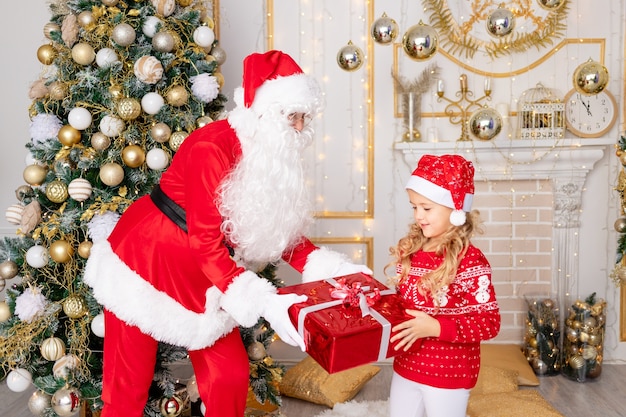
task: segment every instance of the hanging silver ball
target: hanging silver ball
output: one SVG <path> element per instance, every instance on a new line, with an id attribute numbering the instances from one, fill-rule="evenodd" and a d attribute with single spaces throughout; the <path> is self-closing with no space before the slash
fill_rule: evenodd
<path id="1" fill-rule="evenodd" d="M 481 140 L 491 140 L 500 133 L 502 126 L 502 118 L 496 110 L 488 107 L 485 107 L 472 114 L 469 120 L 469 130 L 475 137 Z"/>
<path id="2" fill-rule="evenodd" d="M 500 7 L 490 14 L 486 20 L 486 26 L 489 34 L 495 37 L 503 37 L 511 34 L 515 26 L 515 18 L 512 12 L 508 8 Z"/>
<path id="3" fill-rule="evenodd" d="M 426 25 L 421 21 L 418 24 L 411 27 L 403 34 L 402 45 L 405 52 L 411 59 L 418 61 L 422 61 L 430 59 L 436 52 L 438 47 L 438 36 L 436 31 L 432 26 Z"/>
<path id="4" fill-rule="evenodd" d="M 364 59 L 364 55 L 361 49 L 353 44 L 351 40 L 348 44 L 340 49 L 337 55 L 337 62 L 340 68 L 346 71 L 354 71 L 358 69 L 362 66 Z"/>
<path id="5" fill-rule="evenodd" d="M 385 12 L 381 17 L 375 20 L 372 25 L 370 30 L 370 34 L 373 40 L 377 43 L 383 45 L 388 45 L 394 42 L 397 37 L 399 30 L 397 22 L 393 19 L 387 16 Z"/>

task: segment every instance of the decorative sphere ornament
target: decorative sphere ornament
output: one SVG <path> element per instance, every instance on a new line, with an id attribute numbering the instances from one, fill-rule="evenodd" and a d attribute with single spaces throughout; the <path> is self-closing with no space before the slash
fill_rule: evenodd
<path id="1" fill-rule="evenodd" d="M 489 34 L 495 37 L 503 37 L 511 34 L 515 26 L 515 17 L 509 8 L 499 7 L 490 14 L 486 20 L 486 27 Z"/>
<path id="2" fill-rule="evenodd" d="M 382 13 L 384 14 L 379 18 L 374 21 L 370 29 L 370 34 L 373 40 L 377 43 L 383 45 L 388 45 L 393 43 L 397 37 L 399 32 L 399 28 L 397 23 L 393 18 L 388 17 L 386 13 Z"/>
<path id="3" fill-rule="evenodd" d="M 4 301 L 0 301 L 0 323 L 5 322 L 11 317 L 11 313 L 10 308 L 6 302 Z"/>
<path id="4" fill-rule="evenodd" d="M 63 181 L 56 179 L 46 185 L 46 196 L 51 202 L 56 203 L 61 203 L 65 201 L 69 197 L 67 185 Z"/>
<path id="5" fill-rule="evenodd" d="M 196 121 L 196 125 L 200 128 L 205 126 L 208 124 L 213 122 L 213 120 L 211 117 L 207 116 L 200 116 Z"/>
<path id="6" fill-rule="evenodd" d="M 250 360 L 257 361 L 262 360 L 267 354 L 265 347 L 262 342 L 256 341 L 248 345 L 247 352 L 248 356 Z"/>
<path id="7" fill-rule="evenodd" d="M 187 138 L 189 134 L 185 131 L 180 130 L 175 132 L 170 136 L 169 141 L 169 146 L 173 151 L 177 151 L 180 147 L 185 139 Z"/>
<path id="8" fill-rule="evenodd" d="M 116 84 L 109 87 L 108 90 L 112 97 L 112 98 L 117 99 L 121 99 L 123 96 L 123 90 L 121 86 Z"/>
<path id="9" fill-rule="evenodd" d="M 102 48 L 97 52 L 95 57 L 96 63 L 99 67 L 104 68 L 108 67 L 120 61 L 117 54 L 112 48 Z"/>
<path id="10" fill-rule="evenodd" d="M 162 398 L 160 402 L 160 410 L 163 416 L 168 417 L 174 417 L 178 416 L 182 413 L 183 409 L 183 401 L 177 396 L 175 395 L 170 398 Z"/>
<path id="11" fill-rule="evenodd" d="M 42 184 L 46 177 L 47 172 L 47 168 L 38 164 L 31 164 L 24 169 L 23 175 L 23 179 L 29 184 L 33 186 L 38 186 Z"/>
<path id="12" fill-rule="evenodd" d="M 189 98 L 189 94 L 184 86 L 174 86 L 167 92 L 166 97 L 167 102 L 172 106 L 179 107 L 187 103 Z"/>
<path id="13" fill-rule="evenodd" d="M 438 47 L 438 36 L 436 30 L 432 27 L 420 21 L 418 24 L 411 27 L 403 34 L 402 45 L 405 52 L 411 59 L 419 61 L 429 60 L 435 53 Z"/>
<path id="14" fill-rule="evenodd" d="M 572 369 L 580 369 L 585 365 L 585 361 L 583 357 L 580 355 L 573 355 L 568 359 L 568 363 Z"/>
<path id="15" fill-rule="evenodd" d="M 37 244 L 28 249 L 25 255 L 26 260 L 27 264 L 34 268 L 42 268 L 48 264 L 48 253 L 45 247 Z"/>
<path id="16" fill-rule="evenodd" d="M 620 163 L 624 166 L 626 166 L 626 152 L 622 152 L 620 150 L 617 154 L 618 158 L 619 156 Z"/>
<path id="17" fill-rule="evenodd" d="M 167 17 L 171 15 L 175 11 L 176 5 L 175 0 L 151 0 L 151 2 L 158 14 L 163 15 L 161 16 Z"/>
<path id="18" fill-rule="evenodd" d="M 15 194 L 17 199 L 22 202 L 28 197 L 29 197 L 33 198 L 34 194 L 33 188 L 27 185 L 21 185 L 15 190 Z"/>
<path id="19" fill-rule="evenodd" d="M 481 140 L 488 140 L 492 139 L 500 133 L 502 126 L 502 118 L 496 110 L 488 107 L 485 107 L 472 114 L 469 120 L 469 130 L 475 137 Z"/>
<path id="20" fill-rule="evenodd" d="M 164 98 L 159 94 L 155 92 L 149 92 L 142 97 L 141 102 L 141 107 L 145 113 L 152 115 L 157 114 L 165 103 Z"/>
<path id="21" fill-rule="evenodd" d="M 215 39 L 215 34 L 213 30 L 207 26 L 200 26 L 194 30 L 193 35 L 194 42 L 199 46 L 203 48 L 207 48 L 212 46 Z"/>
<path id="22" fill-rule="evenodd" d="M 604 90 L 607 85 L 609 80 L 608 69 L 599 63 L 589 59 L 588 61 L 578 66 L 573 73 L 573 80 L 574 88 L 579 92 L 585 95 L 594 95 L 599 93 Z"/>
<path id="23" fill-rule="evenodd" d="M 51 396 L 40 390 L 36 390 L 29 399 L 28 403 L 28 407 L 31 413 L 37 417 L 41 417 L 44 415 L 44 411 L 51 406 Z"/>
<path id="24" fill-rule="evenodd" d="M 171 135 L 171 131 L 170 127 L 166 124 L 162 122 L 158 122 L 151 126 L 150 131 L 150 135 L 155 141 L 160 143 L 164 143 L 168 141 Z"/>
<path id="25" fill-rule="evenodd" d="M 87 109 L 80 107 L 74 107 L 68 114 L 68 123 L 74 128 L 78 130 L 83 130 L 91 126 L 92 121 L 92 117 L 91 113 Z"/>
<path id="26" fill-rule="evenodd" d="M 108 6 L 114 6 L 118 4 L 119 0 L 101 0 L 103 5 Z"/>
<path id="27" fill-rule="evenodd" d="M 156 148 L 149 150 L 146 156 L 146 163 L 149 168 L 156 171 L 165 169 L 169 164 L 169 158 L 166 152 L 159 148 Z"/>
<path id="28" fill-rule="evenodd" d="M 104 313 L 99 313 L 92 319 L 91 324 L 90 326 L 93 333 L 97 336 L 101 338 L 104 338 L 105 334 L 104 317 Z"/>
<path id="29" fill-rule="evenodd" d="M 179 5 L 183 7 L 187 7 L 191 5 L 193 0 L 177 0 Z"/>
<path id="30" fill-rule="evenodd" d="M 14 204 L 9 206 L 5 212 L 5 219 L 10 223 L 14 225 L 20 225 L 24 210 L 24 206 L 20 204 Z"/>
<path id="31" fill-rule="evenodd" d="M 55 361 L 59 359 L 65 355 L 65 351 L 66 347 L 62 339 L 55 337 L 51 337 L 44 340 L 41 345 L 40 350 L 42 355 L 46 360 L 51 361 Z"/>
<path id="32" fill-rule="evenodd" d="M 96 55 L 95 51 L 91 45 L 85 42 L 80 42 L 73 46 L 71 51 L 71 55 L 73 60 L 80 65 L 87 66 L 94 62 Z"/>
<path id="33" fill-rule="evenodd" d="M 137 145 L 127 145 L 122 151 L 122 159 L 125 165 L 131 168 L 136 168 L 142 165 L 145 161 L 146 156 L 143 148 Z"/>
<path id="34" fill-rule="evenodd" d="M 537 2 L 540 6 L 541 7 L 547 10 L 554 11 L 559 9 L 565 2 L 565 0 L 537 0 Z"/>
<path id="35" fill-rule="evenodd" d="M 102 118 L 99 125 L 99 129 L 102 133 L 110 138 L 119 136 L 125 128 L 125 124 L 123 120 L 115 116 L 107 115 Z"/>
<path id="36" fill-rule="evenodd" d="M 81 295 L 75 294 L 71 294 L 64 300 L 62 304 L 62 308 L 65 314 L 69 317 L 73 319 L 77 319 L 83 317 L 88 312 L 85 301 Z"/>
<path id="37" fill-rule="evenodd" d="M 14 261 L 10 260 L 4 260 L 0 265 L 0 278 L 7 280 L 14 278 L 18 274 L 19 270 L 18 265 Z"/>
<path id="38" fill-rule="evenodd" d="M 103 133 L 101 132 L 96 132 L 92 135 L 91 140 L 91 146 L 95 149 L 99 151 L 101 151 L 107 149 L 110 145 L 111 141 L 109 137 Z"/>
<path id="39" fill-rule="evenodd" d="M 67 147 L 71 147 L 76 144 L 78 144 L 81 140 L 81 132 L 77 129 L 70 125 L 63 125 L 59 130 L 57 136 L 62 145 Z"/>
<path id="40" fill-rule="evenodd" d="M 37 51 L 37 57 L 40 62 L 44 65 L 48 65 L 52 64 L 57 55 L 57 50 L 51 45 L 47 44 L 39 47 Z"/>
<path id="41" fill-rule="evenodd" d="M 119 185 L 123 181 L 124 177 L 124 171 L 122 167 L 118 164 L 114 162 L 110 162 L 101 166 L 99 173 L 99 177 L 104 184 L 113 187 Z"/>
<path id="42" fill-rule="evenodd" d="M 223 74 L 222 74 L 219 72 L 214 72 L 213 75 L 216 79 L 217 82 L 219 86 L 219 88 L 223 88 L 225 80 Z"/>
<path id="43" fill-rule="evenodd" d="M 134 73 L 137 78 L 141 81 L 148 84 L 155 84 L 162 78 L 164 70 L 162 65 L 160 61 L 155 57 L 150 55 L 146 55 L 141 57 L 135 62 L 134 67 Z"/>
<path id="44" fill-rule="evenodd" d="M 23 368 L 16 368 L 9 372 L 6 378 L 6 384 L 9 389 L 14 392 L 22 392 L 29 388 L 33 382 L 32 378 L 32 374 L 27 370 Z"/>
<path id="45" fill-rule="evenodd" d="M 167 31 L 164 31 L 156 33 L 152 39 L 152 45 L 153 49 L 159 52 L 166 53 L 170 52 L 174 49 L 175 45 L 175 40 L 171 33 Z"/>
<path id="46" fill-rule="evenodd" d="M 141 113 L 142 107 L 138 100 L 128 97 L 120 100 L 117 104 L 117 112 L 121 119 L 125 121 L 135 120 Z"/>
<path id="47" fill-rule="evenodd" d="M 77 21 L 80 26 L 84 28 L 86 28 L 91 25 L 95 23 L 95 19 L 92 12 L 90 11 L 84 11 L 80 13 L 79 13 L 77 17 Z"/>
<path id="48" fill-rule="evenodd" d="M 68 354 L 55 361 L 52 369 L 53 371 L 53 375 L 57 378 L 65 378 L 69 374 L 69 370 L 73 369 L 77 367 L 81 364 L 81 360 L 77 356 L 73 354 Z"/>
<path id="49" fill-rule="evenodd" d="M 72 387 L 60 389 L 54 393 L 51 399 L 51 406 L 55 413 L 56 413 L 61 417 L 69 417 L 77 413 L 80 409 L 81 402 L 80 393 L 76 388 Z"/>
<path id="50" fill-rule="evenodd" d="M 56 100 L 60 100 L 64 99 L 67 95 L 68 89 L 65 83 L 58 81 L 56 81 L 51 83 L 48 87 L 48 92 L 51 99 Z"/>
<path id="51" fill-rule="evenodd" d="M 59 32 L 61 31 L 61 27 L 57 24 L 55 23 L 49 22 L 44 25 L 43 31 L 44 35 L 47 39 L 52 40 L 52 36 L 51 33 L 54 32 Z"/>
<path id="52" fill-rule="evenodd" d="M 218 65 L 221 65 L 226 61 L 227 57 L 226 51 L 218 45 L 215 45 L 211 50 L 210 54 L 211 54 L 216 61 Z"/>
<path id="53" fill-rule="evenodd" d="M 338 52 L 336 59 L 338 64 L 340 68 L 346 71 L 354 71 L 358 69 L 362 66 L 364 58 L 363 51 L 358 47 L 353 44 L 350 40 L 348 44 L 341 48 Z"/>
<path id="54" fill-rule="evenodd" d="M 78 245 L 78 249 L 77 251 L 78 255 L 85 259 L 89 258 L 91 250 L 93 244 L 91 241 L 85 240 Z"/>
<path id="55" fill-rule="evenodd" d="M 72 258 L 74 253 L 74 247 L 66 240 L 60 239 L 53 242 L 50 246 L 48 250 L 50 258 L 54 261 L 58 263 L 65 263 L 69 262 Z"/>
<path id="56" fill-rule="evenodd" d="M 136 37 L 136 33 L 134 28 L 130 25 L 126 23 L 121 23 L 116 25 L 113 29 L 111 37 L 117 44 L 123 47 L 127 47 L 134 43 Z"/>
<path id="57" fill-rule="evenodd" d="M 79 202 L 82 202 L 86 200 L 91 196 L 92 192 L 92 186 L 88 180 L 81 178 L 76 178 L 70 182 L 67 188 L 68 193 L 71 198 Z"/>
<path id="58" fill-rule="evenodd" d="M 164 23 L 158 17 L 154 16 L 148 16 L 144 21 L 142 25 L 142 32 L 148 37 L 152 38 L 157 32 L 159 25 L 161 25 Z"/>

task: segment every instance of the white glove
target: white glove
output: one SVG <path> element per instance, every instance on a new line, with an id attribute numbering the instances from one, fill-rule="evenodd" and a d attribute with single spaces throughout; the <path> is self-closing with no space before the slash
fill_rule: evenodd
<path id="1" fill-rule="evenodd" d="M 295 327 L 291 322 L 288 314 L 288 310 L 290 306 L 296 303 L 307 301 L 307 295 L 285 294 L 273 294 L 265 301 L 265 305 L 261 314 L 271 325 L 272 328 L 281 340 L 293 346 L 298 346 L 304 353 L 305 349 L 305 344 L 303 339 L 298 332 Z"/>
<path id="2" fill-rule="evenodd" d="M 348 262 L 344 262 L 340 264 L 336 268 L 331 275 L 332 278 L 337 277 L 348 275 L 352 274 L 361 273 L 372 276 L 374 272 L 366 266 L 361 264 L 355 264 Z"/>
<path id="3" fill-rule="evenodd" d="M 323 247 L 312 252 L 307 258 L 302 275 L 302 281 L 306 283 L 321 280 L 357 273 L 363 273 L 372 276 L 374 272 L 364 265 L 353 264 L 346 255 Z"/>

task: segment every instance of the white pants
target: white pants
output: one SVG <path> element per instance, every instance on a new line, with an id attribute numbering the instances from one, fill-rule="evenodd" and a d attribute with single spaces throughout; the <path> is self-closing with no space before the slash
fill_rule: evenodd
<path id="1" fill-rule="evenodd" d="M 390 393 L 390 417 L 466 417 L 466 412 L 470 391 L 469 389 L 446 389 L 433 387 L 411 381 L 393 372 Z"/>

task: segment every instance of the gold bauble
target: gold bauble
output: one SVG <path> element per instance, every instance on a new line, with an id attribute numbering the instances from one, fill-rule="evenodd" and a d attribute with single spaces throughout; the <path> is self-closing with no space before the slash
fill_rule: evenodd
<path id="1" fill-rule="evenodd" d="M 154 50 L 164 53 L 168 53 L 172 51 L 176 45 L 176 42 L 174 37 L 171 33 L 167 31 L 159 32 L 152 37 L 152 46 Z"/>
<path id="2" fill-rule="evenodd" d="M 136 37 L 136 33 L 134 28 L 130 24 L 126 23 L 118 23 L 113 29 L 111 36 L 114 42 L 123 47 L 129 46 L 135 42 Z"/>
<path id="3" fill-rule="evenodd" d="M 403 36 L 402 43 L 403 48 L 406 54 L 413 60 L 422 61 L 430 59 L 436 52 L 438 47 L 438 36 L 436 31 L 432 26 L 426 25 L 421 21 L 418 24 L 411 27 L 407 30 Z"/>
<path id="4" fill-rule="evenodd" d="M 192 0 L 178 0 L 178 4 L 183 7 L 187 7 L 191 5 L 192 4 Z"/>
<path id="5" fill-rule="evenodd" d="M 93 245 L 92 241 L 85 240 L 78 245 L 78 249 L 77 251 L 78 255 L 85 259 L 87 259 L 90 255 L 91 249 Z"/>
<path id="6" fill-rule="evenodd" d="M 201 15 L 201 19 L 200 19 L 202 23 L 212 29 L 216 28 L 215 27 L 215 24 L 213 18 L 204 12 Z"/>
<path id="7" fill-rule="evenodd" d="M 472 114 L 469 120 L 469 130 L 478 140 L 491 140 L 500 133 L 503 123 L 500 114 L 495 110 L 486 106 Z"/>
<path id="8" fill-rule="evenodd" d="M 81 132 L 70 125 L 63 125 L 60 129 L 57 136 L 62 145 L 67 147 L 71 147 L 76 144 L 78 144 L 81 140 Z"/>
<path id="9" fill-rule="evenodd" d="M 80 42 L 73 46 L 71 51 L 71 55 L 73 60 L 80 65 L 87 66 L 94 62 L 96 55 L 95 51 L 91 45 L 85 42 Z"/>
<path id="10" fill-rule="evenodd" d="M 162 143 L 167 142 L 170 138 L 171 134 L 171 130 L 169 126 L 162 122 L 158 122 L 151 126 L 150 133 L 151 137 L 157 142 Z"/>
<path id="11" fill-rule="evenodd" d="M 67 316 L 71 318 L 76 319 L 83 317 L 87 312 L 86 304 L 84 299 L 80 295 L 76 294 L 72 294 L 65 299 L 62 304 L 63 311 Z"/>
<path id="12" fill-rule="evenodd" d="M 42 184 L 46 177 L 47 172 L 47 168 L 43 166 L 37 164 L 33 164 L 28 166 L 24 170 L 23 175 L 23 179 L 29 184 L 33 186 L 38 186 Z"/>
<path id="13" fill-rule="evenodd" d="M 568 359 L 568 363 L 572 369 L 580 369 L 585 365 L 585 361 L 583 357 L 579 355 L 573 355 Z"/>
<path id="14" fill-rule="evenodd" d="M 124 170 L 119 164 L 112 162 L 102 165 L 100 169 L 99 176 L 102 182 L 106 185 L 113 187 L 119 185 L 123 181 L 124 177 Z"/>
<path id="15" fill-rule="evenodd" d="M 218 84 L 220 88 L 224 88 L 223 87 L 225 80 L 223 74 L 219 73 L 220 72 L 217 72 L 213 73 L 214 78 L 215 77 Z"/>
<path id="16" fill-rule="evenodd" d="M 68 191 L 68 187 L 63 181 L 56 179 L 49 183 L 46 187 L 46 196 L 51 202 L 56 203 L 61 203 L 65 201 L 69 197 Z"/>
<path id="17" fill-rule="evenodd" d="M 57 50 L 51 45 L 47 44 L 39 47 L 37 51 L 37 57 L 40 62 L 44 65 L 48 65 L 52 64 L 57 55 Z"/>
<path id="18" fill-rule="evenodd" d="M 111 143 L 111 139 L 107 136 L 101 132 L 97 132 L 92 135 L 91 140 L 91 146 L 95 149 L 99 151 L 105 150 L 109 147 Z"/>
<path id="19" fill-rule="evenodd" d="M 175 86 L 169 90 L 166 95 L 166 99 L 169 104 L 176 107 L 179 107 L 187 103 L 189 95 L 186 89 L 182 86 Z"/>
<path id="20" fill-rule="evenodd" d="M 51 33 L 54 32 L 59 32 L 61 31 L 61 27 L 57 24 L 52 22 L 49 22 L 44 25 L 43 32 L 45 37 L 51 40 L 52 40 L 52 36 Z"/>
<path id="21" fill-rule="evenodd" d="M 8 280 L 13 278 L 17 275 L 19 270 L 18 265 L 14 261 L 10 260 L 4 260 L 0 265 L 0 278 Z"/>
<path id="22" fill-rule="evenodd" d="M 65 83 L 59 81 L 55 81 L 48 86 L 48 90 L 50 98 L 54 100 L 63 100 L 67 95 L 68 89 Z"/>
<path id="23" fill-rule="evenodd" d="M 11 313 L 10 308 L 6 302 L 4 301 L 0 301 L 0 323 L 5 322 L 11 317 Z"/>
<path id="24" fill-rule="evenodd" d="M 175 132 L 170 136 L 169 142 L 169 146 L 173 151 L 177 151 L 180 147 L 185 139 L 187 138 L 189 134 L 185 131 L 180 130 Z"/>
<path id="25" fill-rule="evenodd" d="M 79 24 L 81 27 L 86 28 L 96 22 L 92 12 L 90 11 L 84 11 L 78 14 L 77 20 Z"/>
<path id="26" fill-rule="evenodd" d="M 104 5 L 112 7 L 118 4 L 119 0 L 101 0 Z"/>
<path id="27" fill-rule="evenodd" d="M 128 121 L 136 119 L 140 115 L 142 110 L 141 105 L 139 101 L 133 98 L 128 97 L 120 100 L 117 104 L 117 113 L 123 120 Z"/>
<path id="28" fill-rule="evenodd" d="M 137 145 L 130 145 L 125 147 L 122 151 L 122 159 L 125 165 L 132 168 L 136 168 L 142 165 L 145 161 L 146 156 L 145 152 L 143 148 Z"/>
<path id="29" fill-rule="evenodd" d="M 348 44 L 341 48 L 338 52 L 336 57 L 337 63 L 342 70 L 349 71 L 354 71 L 360 68 L 364 61 L 364 54 L 362 50 L 358 47 L 353 44 L 350 40 Z"/>
<path id="30" fill-rule="evenodd" d="M 585 95 L 594 95 L 599 93 L 604 90 L 607 85 L 609 80 L 609 76 L 607 68 L 601 64 L 590 59 L 588 61 L 578 66 L 573 73 L 573 80 L 574 88 L 579 92 Z"/>
<path id="31" fill-rule="evenodd" d="M 65 351 L 66 347 L 64 342 L 59 338 L 55 337 L 51 337 L 44 340 L 40 348 L 40 352 L 45 359 L 49 361 L 55 361 L 59 359 L 65 355 Z"/>
<path id="32" fill-rule="evenodd" d="M 72 245 L 66 240 L 61 239 L 55 241 L 50 245 L 49 250 L 49 255 L 55 262 L 60 263 L 67 263 L 72 259 L 74 252 Z"/>
<path id="33" fill-rule="evenodd" d="M 197 126 L 200 128 L 205 126 L 208 124 L 213 122 L 213 120 L 211 117 L 207 116 L 200 116 L 196 121 Z"/>
<path id="34" fill-rule="evenodd" d="M 21 202 L 25 202 L 23 201 L 28 197 L 33 197 L 34 195 L 34 191 L 31 186 L 25 185 L 20 185 L 15 191 L 16 198 Z"/>
<path id="35" fill-rule="evenodd" d="M 254 361 L 258 361 L 263 359 L 267 354 L 264 344 L 258 341 L 251 343 L 247 348 L 247 353 L 250 360 Z"/>
<path id="36" fill-rule="evenodd" d="M 112 85 L 109 89 L 108 88 L 109 92 L 114 99 L 119 99 L 122 97 L 123 93 L 122 87 L 119 85 Z"/>
<path id="37" fill-rule="evenodd" d="M 626 152 L 621 152 L 618 156 L 622 165 L 626 167 Z"/>
<path id="38" fill-rule="evenodd" d="M 370 35 L 373 40 L 377 43 L 383 45 L 388 45 L 393 43 L 398 35 L 399 27 L 397 23 L 394 19 L 388 17 L 385 12 L 381 17 L 374 21 L 370 29 Z"/>
<path id="39" fill-rule="evenodd" d="M 160 410 L 162 415 L 166 417 L 175 417 L 179 416 L 183 412 L 184 404 L 182 400 L 177 396 L 175 395 L 170 398 L 164 397 L 166 398 L 161 399 L 160 404 Z"/>

